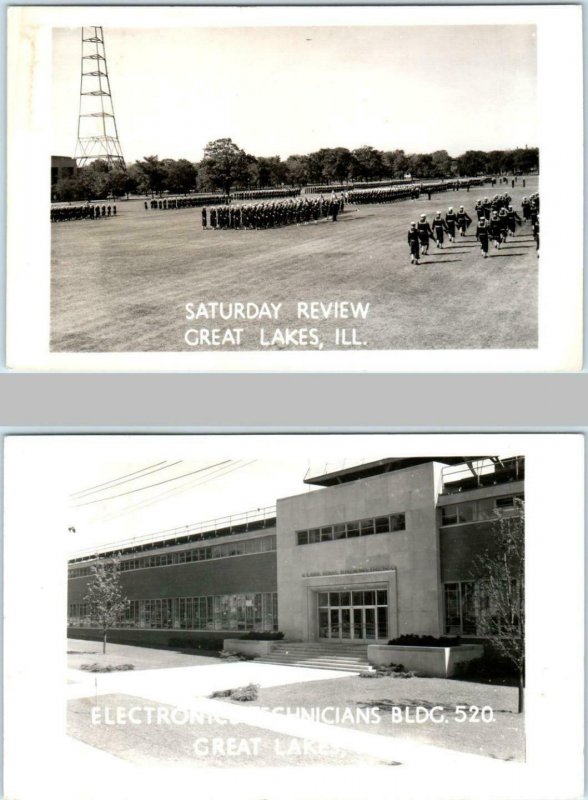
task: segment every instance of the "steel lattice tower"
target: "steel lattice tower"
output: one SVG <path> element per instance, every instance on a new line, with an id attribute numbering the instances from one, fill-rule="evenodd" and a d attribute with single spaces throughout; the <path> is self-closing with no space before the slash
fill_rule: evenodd
<path id="1" fill-rule="evenodd" d="M 105 161 L 111 167 L 116 165 L 126 170 L 126 167 L 118 135 L 109 81 L 102 26 L 82 27 L 82 41 L 80 99 L 78 129 L 78 138 L 75 156 L 80 167 L 99 159 Z"/>

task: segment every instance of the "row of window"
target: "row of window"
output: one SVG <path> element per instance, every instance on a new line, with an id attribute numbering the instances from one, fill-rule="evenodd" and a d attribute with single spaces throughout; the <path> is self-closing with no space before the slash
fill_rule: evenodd
<path id="1" fill-rule="evenodd" d="M 116 627 L 125 628 L 141 628 L 191 630 L 256 631 L 278 630 L 278 618 L 277 593 L 241 593 L 224 595 L 183 598 L 168 598 L 130 601 L 127 610 L 119 619 Z M 89 603 L 75 603 L 69 605 L 68 625 L 72 627 L 99 627 Z"/>
<path id="2" fill-rule="evenodd" d="M 491 589 L 482 581 L 470 581 L 450 582 L 444 584 L 445 632 L 449 634 L 460 635 L 486 636 L 490 634 L 512 635 L 513 630 L 518 630 L 516 608 L 524 606 L 524 593 L 518 581 L 512 579 L 499 585 L 493 584 Z"/>
<path id="3" fill-rule="evenodd" d="M 386 589 L 381 590 L 352 591 L 336 592 L 318 592 L 318 607 L 345 607 L 374 606 L 378 605 L 387 606 L 388 602 L 388 593 Z"/>
<path id="4" fill-rule="evenodd" d="M 124 571 L 142 569 L 229 557 L 246 555 L 276 550 L 276 535 L 271 535 L 254 539 L 220 544 L 187 550 L 148 556 L 132 559 L 120 560 L 120 570 Z M 91 575 L 91 567 L 72 567 L 69 571 L 69 578 Z"/>
<path id="5" fill-rule="evenodd" d="M 506 497 L 489 498 L 473 501 L 469 501 L 456 504 L 447 505 L 442 508 L 442 525 L 448 525 L 461 524 L 469 522 L 492 520 L 496 519 L 497 512 L 508 515 L 518 513 L 515 503 L 515 498 L 522 498 L 522 495 L 514 495 Z"/>
<path id="6" fill-rule="evenodd" d="M 343 523 L 334 524 L 305 530 L 296 531 L 296 541 L 298 545 L 302 545 L 348 538 L 405 530 L 405 513 L 399 513 L 390 515 Z"/>

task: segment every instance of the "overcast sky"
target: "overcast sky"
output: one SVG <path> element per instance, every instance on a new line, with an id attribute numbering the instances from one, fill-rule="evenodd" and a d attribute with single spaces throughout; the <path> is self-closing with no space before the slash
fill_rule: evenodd
<path id="1" fill-rule="evenodd" d="M 120 140 L 127 162 L 150 155 L 199 161 L 207 141 L 230 136 L 243 149 L 257 156 L 286 156 L 339 145 L 351 149 L 367 144 L 383 150 L 403 149 L 408 153 L 444 149 L 455 156 L 469 149 L 491 150 L 537 145 L 536 85 L 536 42 L 534 26 L 494 26 L 202 29 L 104 29 L 106 52 Z M 53 154 L 74 155 L 79 105 L 81 40 L 80 29 L 55 29 L 53 40 Z"/>

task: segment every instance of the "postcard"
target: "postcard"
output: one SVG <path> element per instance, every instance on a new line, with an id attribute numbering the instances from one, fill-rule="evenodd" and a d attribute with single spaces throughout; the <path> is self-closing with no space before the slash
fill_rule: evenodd
<path id="1" fill-rule="evenodd" d="M 471 7 L 54 7 L 9 9 L 7 366 L 15 369 L 124 371 L 141 370 L 328 372 L 579 370 L 582 366 L 582 65 L 581 6 L 475 6 Z"/>
<path id="2" fill-rule="evenodd" d="M 5 443 L 4 583 L 5 587 L 5 793 L 10 798 L 186 797 L 307 798 L 366 798 L 378 795 L 406 798 L 578 798 L 583 792 L 584 439 L 578 434 L 491 434 L 445 435 L 9 436 Z"/>

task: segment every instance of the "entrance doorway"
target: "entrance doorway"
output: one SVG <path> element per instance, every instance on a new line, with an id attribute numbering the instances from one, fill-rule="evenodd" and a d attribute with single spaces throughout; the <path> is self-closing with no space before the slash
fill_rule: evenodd
<path id="1" fill-rule="evenodd" d="M 335 641 L 371 641 L 388 638 L 388 589 L 361 590 L 334 592 L 318 592 L 318 623 L 319 639 Z"/>

